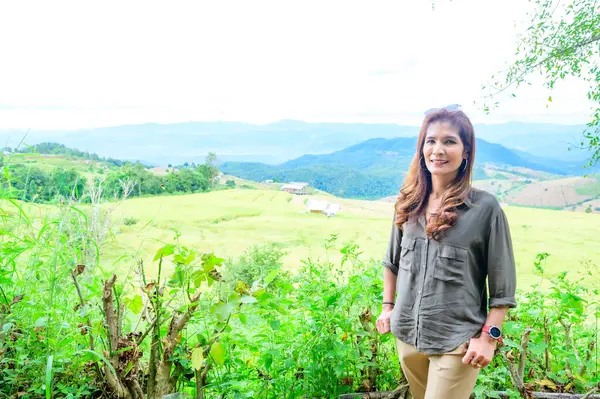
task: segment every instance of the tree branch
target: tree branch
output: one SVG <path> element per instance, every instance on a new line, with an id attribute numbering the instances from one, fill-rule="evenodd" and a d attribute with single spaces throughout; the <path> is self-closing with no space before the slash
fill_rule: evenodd
<path id="1" fill-rule="evenodd" d="M 189 320 L 195 311 L 199 304 L 198 303 L 202 292 L 198 292 L 192 299 L 192 301 L 189 306 L 185 313 L 179 318 L 174 315 L 170 326 L 167 335 L 167 341 L 174 342 L 178 335 L 185 325 Z"/>
<path id="2" fill-rule="evenodd" d="M 584 375 L 585 372 L 587 368 L 586 362 L 587 364 L 590 360 L 595 347 L 595 341 L 596 340 L 592 339 L 588 347 L 588 351 L 585 357 L 585 361 L 582 364 L 579 371 L 579 375 Z"/>
<path id="3" fill-rule="evenodd" d="M 543 59 L 536 63 L 531 66 L 525 66 L 525 70 L 518 75 L 516 79 L 510 79 L 510 83 L 506 86 L 494 93 L 485 96 L 485 98 L 490 98 L 501 93 L 510 88 L 514 84 L 520 82 L 524 77 L 543 64 L 554 58 L 561 56 L 570 51 L 576 50 L 591 44 L 595 42 L 600 41 L 600 33 L 582 42 L 566 48 L 562 49 L 556 49 Z M 509 72 L 509 76 L 511 75 Z"/>
<path id="4" fill-rule="evenodd" d="M 112 358 L 112 352 L 116 350 L 117 346 L 117 340 L 118 336 L 116 323 L 117 323 L 114 306 L 113 297 L 113 287 L 117 277 L 115 274 L 113 277 L 105 282 L 103 293 L 103 301 L 104 309 L 107 325 L 108 336 L 110 345 L 111 356 Z"/>
<path id="5" fill-rule="evenodd" d="M 114 393 L 119 399 L 133 399 L 128 389 L 122 385 L 119 379 L 114 375 L 112 373 L 105 363 L 104 368 L 107 383 Z"/>
<path id="6" fill-rule="evenodd" d="M 524 378 L 524 372 L 526 361 L 527 354 L 527 350 L 529 339 L 531 333 L 530 329 L 526 330 L 522 338 L 521 344 L 522 350 L 521 354 L 520 352 L 519 363 L 518 375 L 520 381 L 523 382 Z"/>
<path id="7" fill-rule="evenodd" d="M 140 345 L 147 336 L 154 328 L 155 324 L 158 322 L 158 318 L 155 318 L 151 324 L 148 327 L 136 341 L 136 345 Z"/>

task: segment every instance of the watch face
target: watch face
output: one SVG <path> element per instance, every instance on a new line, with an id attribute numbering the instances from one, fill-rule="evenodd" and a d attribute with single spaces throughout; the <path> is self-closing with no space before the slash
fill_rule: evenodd
<path id="1" fill-rule="evenodd" d="M 500 338 L 501 334 L 501 329 L 495 326 L 493 326 L 489 329 L 489 333 L 492 338 L 496 339 Z"/>

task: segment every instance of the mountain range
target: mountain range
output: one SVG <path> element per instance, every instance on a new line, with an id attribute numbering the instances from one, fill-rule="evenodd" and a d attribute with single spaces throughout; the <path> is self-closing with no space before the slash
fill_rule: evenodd
<path id="1" fill-rule="evenodd" d="M 24 142 L 29 145 L 44 142 L 58 142 L 69 147 L 96 153 L 102 156 L 120 159 L 140 160 L 152 165 L 182 164 L 186 162 L 201 163 L 209 152 L 215 152 L 221 161 L 258 162 L 275 165 L 298 158 L 306 154 L 329 154 L 356 145 L 370 139 L 379 138 L 385 139 L 415 137 L 418 133 L 419 127 L 389 124 L 333 123 L 309 123 L 301 121 L 285 120 L 274 123 L 259 125 L 237 122 L 194 122 L 163 124 L 155 123 L 75 130 L 30 130 Z M 555 160 L 568 161 L 572 168 L 582 166 L 590 156 L 588 151 L 575 149 L 568 151 L 569 147 L 578 143 L 586 125 L 559 125 L 510 122 L 502 124 L 487 124 L 475 125 L 476 136 L 490 143 L 496 143 L 513 150 L 524 158 L 535 160 L 537 164 L 554 165 Z M 0 131 L 0 140 L 5 146 L 16 147 L 26 134 L 26 130 L 6 129 Z"/>
<path id="2" fill-rule="evenodd" d="M 371 199 L 392 195 L 398 191 L 406 171 L 412 161 L 416 145 L 416 137 L 387 139 L 379 138 L 369 140 L 329 154 L 307 155 L 276 165 L 270 165 L 263 163 L 241 162 L 225 162 L 219 167 L 223 172 L 246 179 L 258 181 L 273 179 L 284 181 L 304 181 L 321 190 L 326 191 L 338 196 Z M 577 174 L 579 165 L 573 167 L 569 161 L 545 160 L 541 162 L 522 151 L 515 151 L 498 144 L 477 138 L 474 171 L 474 180 L 490 179 L 496 176 L 496 172 L 490 172 L 488 166 L 508 168 L 518 168 L 560 176 Z"/>

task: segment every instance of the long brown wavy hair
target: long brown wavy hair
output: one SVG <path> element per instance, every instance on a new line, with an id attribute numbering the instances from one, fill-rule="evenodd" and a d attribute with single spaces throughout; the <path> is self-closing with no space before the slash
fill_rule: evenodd
<path id="1" fill-rule="evenodd" d="M 457 209 L 468 201 L 471 188 L 472 171 L 475 155 L 475 146 L 474 129 L 470 120 L 463 111 L 450 111 L 442 109 L 426 116 L 419 134 L 415 156 L 406 176 L 395 205 L 396 215 L 395 223 L 400 228 L 410 218 L 415 218 L 425 211 L 432 188 L 432 178 L 424 160 L 423 149 L 428 127 L 435 122 L 447 122 L 457 129 L 464 147 L 464 151 L 468 156 L 468 161 L 463 160 L 456 178 L 446 189 L 442 197 L 439 212 L 433 213 L 427 222 L 426 234 L 428 238 L 438 239 L 457 222 Z"/>

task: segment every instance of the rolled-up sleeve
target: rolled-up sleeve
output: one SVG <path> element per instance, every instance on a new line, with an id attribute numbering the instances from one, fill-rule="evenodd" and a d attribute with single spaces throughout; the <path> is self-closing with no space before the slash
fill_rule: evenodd
<path id="1" fill-rule="evenodd" d="M 516 281 L 516 272 L 514 255 L 511 236 L 507 218 L 503 210 L 499 208 L 492 218 L 490 231 L 489 235 L 487 260 L 488 266 L 489 308 L 507 306 L 513 309 L 517 304 L 515 299 Z"/>
<path id="2" fill-rule="evenodd" d="M 383 266 L 389 269 L 397 276 L 399 269 L 398 267 L 401 253 L 401 249 L 402 231 L 395 223 L 396 215 L 394 211 L 394 215 L 388 246 L 385 257 L 382 262 Z"/>

